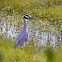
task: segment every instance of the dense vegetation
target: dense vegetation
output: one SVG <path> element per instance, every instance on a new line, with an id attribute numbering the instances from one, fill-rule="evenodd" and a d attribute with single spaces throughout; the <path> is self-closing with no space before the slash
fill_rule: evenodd
<path id="1" fill-rule="evenodd" d="M 21 19 L 20 19 L 23 15 L 28 14 L 35 18 L 37 20 L 33 20 L 32 23 L 28 23 L 28 25 L 30 24 L 36 26 L 36 25 L 40 26 L 38 27 L 41 28 L 41 26 L 42 24 L 42 28 L 43 28 L 47 29 L 47 33 L 48 32 L 50 28 L 54 33 L 58 32 L 58 34 L 61 34 L 61 40 L 62 38 L 62 28 L 61 30 L 62 24 L 61 26 L 62 20 L 62 0 L 0 0 L 0 22 L 2 21 L 6 22 L 5 21 L 12 23 L 10 22 L 15 22 L 16 18 L 18 21 L 17 20 L 18 25 L 16 25 L 16 28 L 17 30 L 20 29 L 20 24 L 21 24 L 23 24 L 22 20 L 21 23 L 20 22 Z M 30 40 L 25 43 L 23 51 L 22 49 L 21 51 L 20 47 L 16 47 L 18 48 L 14 49 L 14 44 L 15 38 L 14 41 L 10 38 L 9 39 L 5 37 L 5 36 L 0 33 L 0 62 L 62 62 L 62 42 L 59 42 L 59 39 L 57 43 L 58 43 L 55 47 L 52 47 L 49 43 L 45 46 L 41 46 L 41 44 L 39 45 L 38 46 L 37 41 L 32 42 L 34 41 L 32 40 L 31 42 Z M 6 27 L 6 32 L 8 31 L 7 26 L 8 28 L 8 23 Z M 0 31 L 3 29 L 0 25 Z M 3 21 L 3 17 L 7 18 L 6 19 L 6 20 L 4 19 Z M 46 31 L 46 30 L 43 29 L 42 31 L 42 32 Z M 36 27 L 35 29 L 33 28 L 31 29 L 36 30 Z M 42 29 L 38 29 L 40 30 L 39 32 L 41 32 L 41 30 Z M 59 38 L 59 36 L 56 37 Z M 9 18 L 10 16 L 10 20 Z M 59 44 L 59 47 L 58 45 Z"/>
<path id="2" fill-rule="evenodd" d="M 56 21 L 57 23 L 59 21 L 60 22 L 62 17 L 61 13 L 62 15 L 62 8 L 61 10 L 62 4 L 62 0 L 22 0 L 24 1 L 20 0 L 11 0 L 13 1 L 9 0 L 1 0 L 0 2 L 1 4 L 0 5 L 0 9 L 2 12 L 3 10 L 6 15 L 11 15 L 9 14 L 13 15 L 11 14 L 17 15 L 15 14 L 19 15 L 20 13 L 21 16 L 25 14 L 29 14 L 34 17 L 39 19 L 52 22 Z M 3 5 L 3 3 L 4 3 L 4 4 Z"/>
<path id="3" fill-rule="evenodd" d="M 14 48 L 14 42 L 10 42 L 10 40 L 6 39 L 4 39 L 0 38 L 0 62 L 62 62 L 62 48 L 54 48 L 50 46 L 44 47 L 44 49 L 40 49 L 40 48 L 38 45 L 37 48 L 34 44 L 34 46 L 30 45 L 30 47 L 26 45 L 26 47 L 25 45 L 23 50 L 20 49 L 22 48 L 19 47 L 15 49 Z"/>

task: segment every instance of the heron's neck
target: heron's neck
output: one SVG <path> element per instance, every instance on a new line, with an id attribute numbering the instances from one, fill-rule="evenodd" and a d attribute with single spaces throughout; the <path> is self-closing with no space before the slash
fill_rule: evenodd
<path id="1" fill-rule="evenodd" d="M 24 18 L 24 28 L 28 33 L 27 23 L 27 19 Z"/>

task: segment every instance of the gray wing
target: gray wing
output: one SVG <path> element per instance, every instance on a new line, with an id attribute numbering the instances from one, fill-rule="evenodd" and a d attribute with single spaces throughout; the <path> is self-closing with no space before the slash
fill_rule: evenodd
<path id="1" fill-rule="evenodd" d="M 17 38 L 16 37 L 15 47 L 14 45 L 15 49 L 17 45 L 23 45 L 25 41 L 26 42 L 28 39 L 28 33 L 23 30 L 19 33 L 19 34 Z"/>
<path id="2" fill-rule="evenodd" d="M 20 44 L 20 46 L 24 44 L 24 41 L 25 43 L 28 39 L 28 34 L 25 32 L 21 37 L 20 41 L 19 39 L 20 43 L 19 46 Z"/>

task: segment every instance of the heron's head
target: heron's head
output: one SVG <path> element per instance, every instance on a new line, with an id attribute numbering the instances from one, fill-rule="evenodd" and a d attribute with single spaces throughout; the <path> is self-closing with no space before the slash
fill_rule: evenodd
<path id="1" fill-rule="evenodd" d="M 23 18 L 28 19 L 35 19 L 29 15 L 24 15 Z"/>

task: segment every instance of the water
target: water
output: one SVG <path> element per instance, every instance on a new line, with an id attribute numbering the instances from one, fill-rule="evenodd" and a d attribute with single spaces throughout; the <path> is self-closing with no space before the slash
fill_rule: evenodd
<path id="1" fill-rule="evenodd" d="M 28 28 L 29 30 L 28 30 L 28 34 L 29 34 L 29 40 L 36 41 L 38 42 L 38 44 L 45 45 L 46 46 L 47 43 L 51 43 L 52 46 L 55 47 L 56 42 L 58 41 L 59 42 L 61 41 L 61 35 L 60 34 L 58 34 L 58 31 L 53 31 L 53 30 L 51 30 L 51 28 L 48 29 L 42 28 L 42 25 L 32 25 L 31 26 L 28 24 Z M 20 23 L 21 21 L 18 23 L 18 21 L 16 21 L 17 19 L 15 19 L 15 21 L 10 21 L 10 20 L 14 20 L 13 16 L 12 19 L 10 19 L 10 17 L 7 20 L 6 18 L 2 18 L 3 21 L 0 22 L 0 35 L 2 35 L 2 34 L 9 39 L 11 37 L 12 39 L 14 37 L 16 38 L 19 33 L 22 30 L 23 27 L 23 25 L 21 25 L 21 23 Z M 58 39 L 58 36 L 59 36 L 59 39 Z M 45 30 L 43 31 L 43 30 Z M 6 21 L 5 21 L 6 20 Z M 10 21 L 10 22 L 9 21 Z M 6 34 L 5 34 L 6 33 Z"/>

